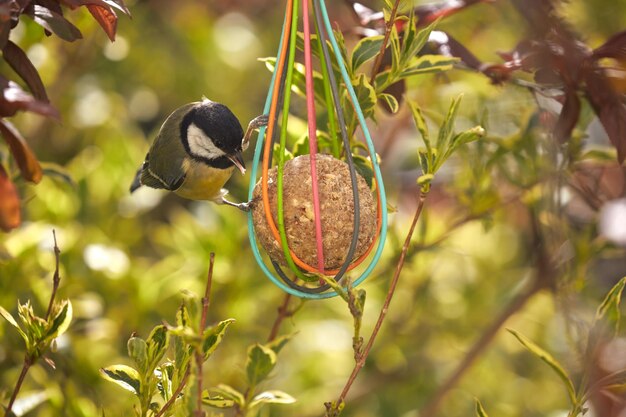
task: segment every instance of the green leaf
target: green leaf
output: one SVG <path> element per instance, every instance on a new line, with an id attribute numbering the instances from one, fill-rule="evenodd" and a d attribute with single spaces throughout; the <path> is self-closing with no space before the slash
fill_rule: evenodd
<path id="1" fill-rule="evenodd" d="M 15 327 L 20 335 L 26 342 L 28 341 L 28 337 L 24 332 L 16 321 L 10 313 L 2 307 L 0 305 L 0 315 L 6 320 L 13 326 Z"/>
<path id="2" fill-rule="evenodd" d="M 190 326 L 191 321 L 189 313 L 189 311 L 185 302 L 183 302 L 177 311 L 176 316 L 176 323 L 178 327 L 185 327 Z"/>
<path id="3" fill-rule="evenodd" d="M 277 354 L 281 351 L 284 346 L 297 334 L 295 333 L 291 333 L 291 334 L 279 336 L 270 342 L 266 343 L 265 346 L 273 351 Z"/>
<path id="4" fill-rule="evenodd" d="M 233 402 L 241 407 L 245 404 L 245 399 L 242 393 L 238 391 L 230 386 L 225 384 L 219 384 L 219 385 L 210 389 L 210 395 L 214 397 L 217 396 L 221 397 L 227 400 L 232 400 Z"/>
<path id="5" fill-rule="evenodd" d="M 44 175 L 56 180 L 59 180 L 73 187 L 76 187 L 76 183 L 73 179 L 69 171 L 60 165 L 50 162 L 43 162 L 39 161 L 41 168 Z"/>
<path id="6" fill-rule="evenodd" d="M 138 369 L 142 371 L 142 372 L 146 370 L 147 358 L 147 343 L 142 339 L 138 337 L 130 337 L 127 343 L 127 347 L 128 353 L 131 358 L 135 363 Z"/>
<path id="7" fill-rule="evenodd" d="M 250 403 L 250 408 L 254 407 L 261 404 L 291 404 L 297 401 L 291 396 L 283 391 L 275 390 L 270 391 L 266 391 L 256 395 Z"/>
<path id="8" fill-rule="evenodd" d="M 397 100 L 393 95 L 386 93 L 382 93 L 378 95 L 378 99 L 384 101 L 391 112 L 392 113 L 396 113 L 399 109 L 399 104 Z"/>
<path id="9" fill-rule="evenodd" d="M 475 408 L 477 417 L 488 417 L 488 415 L 484 409 L 481 403 L 477 398 L 476 401 L 476 406 Z"/>
<path id="10" fill-rule="evenodd" d="M 246 368 L 246 372 L 249 385 L 254 387 L 260 382 L 265 379 L 275 366 L 276 362 L 276 353 L 271 349 L 258 343 L 251 346 L 248 350 Z"/>
<path id="11" fill-rule="evenodd" d="M 353 87 L 359 104 L 363 113 L 366 118 L 373 114 L 377 100 L 376 91 L 369 82 L 365 74 L 360 73 L 354 81 L 353 79 Z M 352 106 L 346 106 L 351 109 L 352 109 Z"/>
<path id="12" fill-rule="evenodd" d="M 453 100 L 451 104 L 445 119 L 440 128 L 438 135 L 436 146 L 437 150 L 444 155 L 449 146 L 458 108 L 460 102 L 462 98 L 462 95 L 459 96 Z"/>
<path id="13" fill-rule="evenodd" d="M 355 73 L 359 67 L 376 56 L 381 48 L 384 37 L 382 34 L 361 39 L 354 48 L 352 53 L 351 62 L 352 72 Z"/>
<path id="14" fill-rule="evenodd" d="M 306 89 L 305 68 L 303 64 L 299 63 L 294 63 L 293 81 L 291 90 L 304 98 L 306 94 Z M 320 103 L 325 103 L 324 87 L 322 75 L 318 71 L 313 71 L 313 78 L 314 98 Z M 268 57 L 259 59 L 265 63 L 266 67 L 273 72 L 276 64 L 276 57 Z"/>
<path id="15" fill-rule="evenodd" d="M 391 47 L 392 59 L 391 73 L 396 74 L 400 71 L 401 57 L 401 50 L 402 50 L 400 42 L 399 35 L 397 30 L 396 25 L 393 25 L 390 33 L 389 42 Z"/>
<path id="16" fill-rule="evenodd" d="M 437 55 L 424 55 L 419 57 L 412 59 L 408 66 L 402 70 L 399 77 L 405 78 L 423 74 L 436 73 L 451 70 L 454 63 L 458 62 L 458 59 Z"/>
<path id="17" fill-rule="evenodd" d="M 416 55 L 424 46 L 428 40 L 430 34 L 439 22 L 439 20 L 436 20 L 426 27 L 417 32 L 415 22 L 414 15 L 411 15 L 409 21 L 405 26 L 404 36 L 401 54 L 401 61 L 403 67 L 413 59 Z"/>
<path id="18" fill-rule="evenodd" d="M 204 360 L 207 360 L 213 352 L 214 352 L 221 342 L 229 325 L 235 321 L 235 320 L 231 318 L 222 321 L 204 333 L 202 345 L 202 349 L 204 356 Z"/>
<path id="19" fill-rule="evenodd" d="M 56 304 L 54 309 L 53 318 L 45 335 L 45 339 L 53 339 L 61 335 L 68 329 L 72 319 L 73 311 L 71 302 L 68 300 L 64 300 L 57 304 Z"/>
<path id="20" fill-rule="evenodd" d="M 217 394 L 211 395 L 206 389 L 203 393 L 202 400 L 203 404 L 207 405 L 211 407 L 222 409 L 231 408 L 235 406 L 235 400 L 229 399 Z"/>
<path id="21" fill-rule="evenodd" d="M 134 368 L 124 365 L 115 365 L 100 369 L 101 375 L 106 379 L 117 384 L 121 387 L 138 395 L 140 391 L 140 377 L 138 372 Z"/>
<path id="22" fill-rule="evenodd" d="M 426 147 L 427 152 L 427 156 L 430 162 L 432 158 L 432 145 L 430 139 L 429 131 L 427 125 L 420 108 L 417 103 L 408 100 L 409 107 L 412 113 L 413 119 L 416 126 L 419 132 Z M 425 172 L 429 172 L 429 170 L 425 170 Z M 422 166 L 423 169 L 427 167 Z"/>
<path id="23" fill-rule="evenodd" d="M 595 321 L 597 322 L 605 318 L 614 324 L 615 335 L 617 335 L 619 331 L 621 314 L 620 307 L 621 300 L 623 291 L 626 285 L 626 277 L 624 277 L 610 290 L 596 311 Z"/>
<path id="24" fill-rule="evenodd" d="M 430 184 L 434 178 L 434 175 L 432 174 L 424 174 L 420 176 L 419 176 L 417 180 L 417 184 L 421 186 L 421 185 Z"/>
<path id="25" fill-rule="evenodd" d="M 543 361 L 554 370 L 566 387 L 572 405 L 576 406 L 578 402 L 577 400 L 576 393 L 573 383 L 563 368 L 552 355 L 547 352 L 530 340 L 516 331 L 511 329 L 507 329 L 512 335 L 516 337 L 521 344 L 532 353 Z"/>
<path id="26" fill-rule="evenodd" d="M 147 362 L 146 371 L 150 373 L 155 369 L 165 354 L 167 350 L 170 335 L 166 325 L 158 325 L 153 328 L 146 342 L 147 344 Z"/>

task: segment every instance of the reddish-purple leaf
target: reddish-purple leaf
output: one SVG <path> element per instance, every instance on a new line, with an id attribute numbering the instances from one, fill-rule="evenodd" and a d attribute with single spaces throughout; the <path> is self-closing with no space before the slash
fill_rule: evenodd
<path id="1" fill-rule="evenodd" d="M 20 203 L 18 194 L 16 188 L 9 178 L 7 173 L 2 165 L 0 165 L 0 229 L 7 232 L 19 226 L 21 222 Z"/>
<path id="2" fill-rule="evenodd" d="M 115 37 L 117 26 L 117 16 L 111 8 L 94 5 L 87 5 L 86 7 L 94 18 L 99 24 L 112 42 L 115 41 Z"/>
<path id="3" fill-rule="evenodd" d="M 31 5 L 33 6 L 28 8 L 27 13 L 32 19 L 46 30 L 55 34 L 64 40 L 71 42 L 82 38 L 82 35 L 78 28 L 71 23 L 60 14 L 46 7 L 39 5 Z"/>
<path id="4" fill-rule="evenodd" d="M 575 90 L 570 89 L 566 92 L 564 104 L 554 127 L 553 134 L 555 138 L 561 143 L 563 143 L 570 139 L 571 133 L 579 120 L 581 103 L 579 98 Z"/>
<path id="5" fill-rule="evenodd" d="M 621 96 L 616 93 L 608 81 L 602 74 L 597 71 L 587 71 L 585 79 L 586 86 L 585 92 L 588 99 L 604 128 L 610 140 L 616 148 L 619 162 L 623 163 L 626 158 L 626 108 L 621 99 Z"/>
<path id="6" fill-rule="evenodd" d="M 466 8 L 481 3 L 488 2 L 492 2 L 495 0 L 447 0 L 442 2 L 425 4 L 417 7 L 413 10 L 418 19 L 417 27 L 421 27 L 426 26 L 431 23 L 440 18 L 444 18 L 456 13 Z"/>
<path id="7" fill-rule="evenodd" d="M 0 119 L 0 133 L 7 143 L 24 179 L 34 183 L 39 183 L 42 177 L 42 169 L 37 159 L 25 140 L 12 123 L 4 119 Z"/>
<path id="8" fill-rule="evenodd" d="M 36 69 L 22 49 L 18 47 L 15 43 L 9 41 L 2 50 L 4 58 L 11 67 L 26 83 L 36 99 L 43 101 L 49 101 L 46 92 L 45 88 L 37 70 Z"/>
<path id="9" fill-rule="evenodd" d="M 82 6 L 90 5 L 94 5 L 106 8 L 113 8 L 117 9 L 126 15 L 130 15 L 130 12 L 122 0 L 59 0 L 64 4 L 70 8 L 75 9 Z"/>
<path id="10" fill-rule="evenodd" d="M 8 117 L 12 116 L 18 111 L 31 111 L 42 115 L 56 118 L 60 118 L 58 111 L 48 103 L 36 99 L 25 91 L 16 83 L 0 76 L 0 117 Z"/>
<path id="11" fill-rule="evenodd" d="M 614 35 L 602 45 L 593 51 L 593 55 L 594 59 L 607 58 L 622 59 L 626 59 L 626 31 L 622 31 Z"/>

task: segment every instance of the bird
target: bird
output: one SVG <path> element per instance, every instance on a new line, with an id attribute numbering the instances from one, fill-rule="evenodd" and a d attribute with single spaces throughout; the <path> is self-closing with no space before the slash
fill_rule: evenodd
<path id="1" fill-rule="evenodd" d="M 254 130 L 267 125 L 268 118 L 266 114 L 254 118 L 249 124 L 245 135 L 239 121 L 229 108 L 222 104 L 204 98 L 200 101 L 186 104 L 176 109 L 166 118 L 149 150 L 130 187 L 131 193 L 143 186 L 171 191 L 184 198 L 194 200 L 207 200 L 236 207 L 243 211 L 247 211 L 251 208 L 248 202 L 234 203 L 225 198 L 228 192 L 223 187 L 236 168 L 245 175 L 245 166 L 242 153 L 247 147 Z"/>

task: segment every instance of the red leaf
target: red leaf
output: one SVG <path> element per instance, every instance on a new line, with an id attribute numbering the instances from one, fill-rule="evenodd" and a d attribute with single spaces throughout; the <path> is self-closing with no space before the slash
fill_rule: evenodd
<path id="1" fill-rule="evenodd" d="M 561 143 L 563 143 L 571 138 L 571 133 L 579 120 L 581 104 L 580 100 L 575 90 L 569 88 L 566 92 L 565 102 L 562 109 L 553 131 L 554 137 Z"/>
<path id="2" fill-rule="evenodd" d="M 83 37 L 78 28 L 71 23 L 60 14 L 46 7 L 39 5 L 33 5 L 27 9 L 26 14 L 31 17 L 34 21 L 46 30 L 55 34 L 65 41 L 72 42 Z"/>
<path id="3" fill-rule="evenodd" d="M 622 102 L 621 97 L 614 91 L 606 78 L 600 73 L 596 71 L 586 71 L 585 81 L 586 85 L 585 92 L 588 99 L 604 128 L 610 140 L 616 148 L 618 156 L 618 163 L 623 163 L 626 158 L 626 107 Z"/>
<path id="4" fill-rule="evenodd" d="M 622 59 L 626 58 L 626 31 L 622 31 L 614 35 L 602 45 L 593 51 L 593 57 L 596 59 L 605 58 L 609 58 Z"/>
<path id="5" fill-rule="evenodd" d="M 16 188 L 9 178 L 2 165 L 0 165 L 0 229 L 7 232 L 19 226 L 21 222 L 20 203 Z"/>
<path id="6" fill-rule="evenodd" d="M 117 9 L 123 13 L 130 16 L 130 11 L 125 5 L 123 0 L 59 0 L 64 4 L 69 7 L 73 9 L 83 6 L 90 5 L 100 6 L 101 7 L 110 9 L 111 8 Z"/>
<path id="7" fill-rule="evenodd" d="M 107 35 L 112 42 L 115 41 L 115 37 L 117 26 L 117 16 L 111 8 L 94 5 L 87 5 L 86 7 L 94 18 L 100 25 Z"/>
<path id="8" fill-rule="evenodd" d="M 3 49 L 3 57 L 11 67 L 27 84 L 36 99 L 43 101 L 49 101 L 46 92 L 45 88 L 37 70 L 22 49 L 15 44 L 9 40 Z"/>
<path id="9" fill-rule="evenodd" d="M 48 103 L 36 99 L 25 91 L 16 83 L 0 76 L 0 117 L 6 117 L 13 116 L 18 111 L 31 111 L 46 116 L 53 117 L 58 119 L 59 115 L 58 111 Z"/>
<path id="10" fill-rule="evenodd" d="M 37 159 L 25 140 L 17 129 L 8 121 L 0 118 L 0 132 L 9 146 L 12 154 L 17 163 L 21 173 L 25 180 L 35 183 L 38 183 L 42 177 L 42 169 Z"/>

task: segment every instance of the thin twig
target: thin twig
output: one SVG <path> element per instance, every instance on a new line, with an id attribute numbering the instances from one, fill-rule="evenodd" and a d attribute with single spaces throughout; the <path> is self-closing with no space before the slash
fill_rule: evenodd
<path id="1" fill-rule="evenodd" d="M 286 293 L 283 300 L 281 306 L 277 309 L 278 313 L 274 322 L 267 340 L 268 343 L 274 340 L 278 335 L 279 330 L 282 323 L 285 319 L 291 317 L 294 312 L 288 309 L 291 296 L 289 293 Z"/>
<path id="2" fill-rule="evenodd" d="M 162 417 L 167 409 L 171 407 L 182 392 L 189 378 L 191 371 L 191 367 L 192 366 L 188 365 L 185 373 L 179 385 L 171 397 L 164 405 L 161 409 L 154 417 Z"/>
<path id="3" fill-rule="evenodd" d="M 364 365 L 383 323 L 395 291 L 404 263 L 417 222 L 422 212 L 427 194 L 421 191 L 415 214 L 403 246 L 388 292 L 376 323 L 367 344 L 359 356 L 359 360 L 356 362 L 352 372 L 341 393 L 334 407 L 340 407 L 347 395 L 359 372 Z"/>
<path id="4" fill-rule="evenodd" d="M 397 12 L 399 6 L 400 0 L 395 0 L 395 2 L 391 12 L 389 20 L 386 25 L 385 35 L 379 52 L 373 65 L 370 80 L 370 84 L 374 85 L 373 84 L 380 68 L 391 32 L 396 18 Z"/>
<path id="5" fill-rule="evenodd" d="M 45 317 L 47 321 L 52 311 L 54 302 L 56 295 L 60 282 L 60 250 L 57 244 L 56 234 L 54 229 L 52 230 L 54 243 L 55 265 L 55 271 L 53 277 L 53 286 L 51 294 L 47 311 Z"/>
<path id="6" fill-rule="evenodd" d="M 210 296 L 215 254 L 210 252 L 210 261 L 209 270 L 207 276 L 207 282 L 205 290 L 205 294 L 202 300 L 202 314 L 200 324 L 199 335 L 201 342 L 203 339 L 204 331 L 206 324 L 210 302 Z M 202 344 L 196 349 L 195 356 L 197 371 L 197 399 L 195 414 L 198 417 L 203 417 L 206 415 L 202 409 L 203 377 L 203 368 L 204 356 L 201 348 Z"/>
<path id="7" fill-rule="evenodd" d="M 12 394 L 8 405 L 6 410 L 6 416 L 8 417 L 13 415 L 11 411 L 18 394 L 25 379 L 27 373 L 30 367 L 33 363 L 31 356 L 26 353 L 22 369 L 20 373 L 19 377 Z"/>
<path id="8" fill-rule="evenodd" d="M 60 283 L 60 250 L 57 244 L 55 229 L 51 232 L 53 233 L 55 261 L 55 270 L 53 276 L 53 285 L 51 293 L 47 311 L 45 316 L 45 320 L 48 320 L 51 314 L 59 285 Z M 29 368 L 33 365 L 36 360 L 27 353 L 25 356 L 23 366 L 6 409 L 6 415 L 8 416 L 12 415 L 11 411 L 18 394 L 24 381 Z"/>

